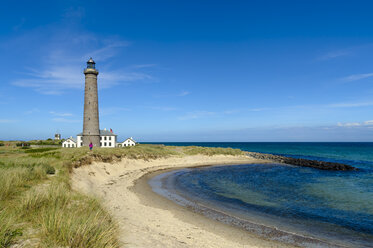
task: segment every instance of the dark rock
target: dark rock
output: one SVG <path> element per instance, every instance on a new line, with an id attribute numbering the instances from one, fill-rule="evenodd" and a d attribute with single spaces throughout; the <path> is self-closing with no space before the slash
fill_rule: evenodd
<path id="1" fill-rule="evenodd" d="M 277 155 L 268 154 L 253 152 L 248 152 L 248 155 L 254 158 L 259 159 L 270 160 L 275 162 L 282 163 L 299 166 L 308 167 L 324 170 L 345 171 L 347 171 L 358 170 L 358 169 L 352 166 L 344 164 L 331 162 L 326 162 L 322 161 L 312 160 L 297 158 L 286 157 Z"/>

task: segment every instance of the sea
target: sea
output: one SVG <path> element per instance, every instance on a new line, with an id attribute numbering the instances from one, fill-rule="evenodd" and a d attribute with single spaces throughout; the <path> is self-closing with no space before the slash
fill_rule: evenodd
<path id="1" fill-rule="evenodd" d="M 183 169 L 167 172 L 153 177 L 149 182 L 155 192 L 206 216 L 246 230 L 267 238 L 303 247 L 373 247 L 373 143 L 344 143 L 268 142 L 165 142 L 160 144 L 178 146 L 226 147 L 237 148 L 245 151 L 266 153 L 291 157 L 342 163 L 357 167 L 358 171 L 328 171 L 275 163 L 271 164 L 249 164 L 213 166 Z"/>

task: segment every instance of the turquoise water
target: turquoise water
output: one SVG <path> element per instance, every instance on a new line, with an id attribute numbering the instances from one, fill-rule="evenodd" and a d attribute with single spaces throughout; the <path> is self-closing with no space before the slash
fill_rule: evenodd
<path id="1" fill-rule="evenodd" d="M 324 171 L 311 168 L 299 167 L 276 164 L 258 164 L 250 165 L 218 166 L 180 170 L 167 175 L 167 180 L 173 184 L 168 186 L 177 194 L 191 201 L 201 203 L 206 206 L 245 220 L 270 226 L 277 229 L 324 241 L 330 244 L 352 247 L 373 247 L 373 143 L 192 143 L 188 143 L 192 145 L 230 147 L 250 151 L 262 152 L 297 157 L 344 163 L 358 167 L 359 171 L 344 172 L 332 171 Z M 170 145 L 187 145 L 184 143 L 166 143 Z"/>
<path id="2" fill-rule="evenodd" d="M 160 144 L 179 146 L 193 146 L 220 147 L 226 147 L 237 148 L 246 151 L 266 153 L 310 159 L 334 162 L 346 163 L 360 168 L 373 169 L 373 142 L 164 142 Z"/>

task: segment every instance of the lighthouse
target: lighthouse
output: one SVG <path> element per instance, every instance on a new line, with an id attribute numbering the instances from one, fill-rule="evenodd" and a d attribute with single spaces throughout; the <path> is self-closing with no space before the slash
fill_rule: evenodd
<path id="1" fill-rule="evenodd" d="M 97 77 L 99 73 L 95 67 L 95 63 L 91 57 L 87 62 L 87 68 L 84 69 L 85 79 L 84 107 L 83 127 L 82 140 L 83 146 L 88 146 L 92 142 L 93 146 L 100 147 L 100 136 L 99 121 L 98 100 L 98 96 Z"/>

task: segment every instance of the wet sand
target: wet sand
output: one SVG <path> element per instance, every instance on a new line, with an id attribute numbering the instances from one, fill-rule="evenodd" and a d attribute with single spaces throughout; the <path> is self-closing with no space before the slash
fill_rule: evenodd
<path id="1" fill-rule="evenodd" d="M 119 224 L 120 232 L 119 237 L 123 247 L 240 247 L 244 248 L 255 247 L 293 247 L 293 246 L 264 238 L 240 229 L 206 217 L 199 213 L 194 212 L 167 199 L 153 192 L 147 181 L 151 176 L 171 170 L 180 168 L 215 165 L 261 163 L 265 161 L 245 156 L 227 156 L 221 155 L 211 156 L 195 155 L 197 156 L 173 157 L 149 161 L 125 159 L 115 164 L 97 163 L 75 169 L 72 178 L 73 188 L 87 194 L 93 195 L 101 198 L 104 205 Z"/>

